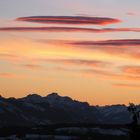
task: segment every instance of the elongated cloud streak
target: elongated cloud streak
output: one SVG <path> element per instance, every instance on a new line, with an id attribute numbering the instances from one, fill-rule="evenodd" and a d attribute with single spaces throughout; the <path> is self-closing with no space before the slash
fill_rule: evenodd
<path id="1" fill-rule="evenodd" d="M 124 73 L 131 74 L 140 75 L 140 66 L 125 66 L 122 68 Z"/>
<path id="2" fill-rule="evenodd" d="M 72 71 L 78 73 L 80 73 L 92 76 L 97 76 L 103 80 L 103 79 L 107 80 L 106 79 L 113 81 L 111 80 L 117 80 L 121 81 L 119 80 L 128 81 L 140 81 L 140 76 L 133 75 L 129 75 L 119 74 L 117 73 L 104 70 L 95 69 L 91 68 L 87 69 L 76 69 L 74 70 L 73 68 L 73 70 L 65 68 L 62 68 L 58 70 L 67 71 Z"/>
<path id="3" fill-rule="evenodd" d="M 110 55 L 114 55 L 118 57 L 123 57 L 136 59 L 140 59 L 140 39 L 131 39 L 113 40 L 109 40 L 91 41 L 83 41 L 65 40 L 45 40 L 41 39 L 36 41 L 43 43 L 47 43 L 59 45 L 59 46 L 64 45 L 67 47 L 73 47 L 74 49 L 78 48 L 78 49 L 95 51 L 108 54 Z"/>
<path id="4" fill-rule="evenodd" d="M 20 58 L 18 56 L 13 54 L 7 53 L 0 53 L 0 58 L 6 58 L 15 59 Z"/>
<path id="5" fill-rule="evenodd" d="M 22 68 L 33 70 L 39 70 L 43 69 L 41 65 L 33 64 L 25 64 L 20 66 L 24 67 Z"/>
<path id="6" fill-rule="evenodd" d="M 80 71 L 86 74 L 90 74 L 92 77 L 92 75 L 96 75 L 101 76 L 102 79 L 106 78 L 105 79 L 107 78 L 108 79 L 114 80 L 112 79 L 119 80 L 127 80 L 140 81 L 140 76 L 133 76 L 129 75 L 119 74 L 107 71 L 98 70 L 88 69 L 84 69 Z"/>
<path id="7" fill-rule="evenodd" d="M 88 50 L 101 52 L 106 53 L 110 55 L 115 55 L 121 57 L 128 57 L 136 59 L 140 59 L 140 39 L 123 39 L 121 40 L 112 40 L 90 41 L 78 41 L 70 40 L 72 41 L 64 40 L 47 40 L 49 41 L 43 40 L 38 40 L 38 41 L 43 43 L 62 44 L 68 45 L 75 48 L 85 49 Z"/>
<path id="8" fill-rule="evenodd" d="M 136 46 L 136 45 L 140 46 L 140 39 L 123 39 L 121 40 L 112 40 L 98 41 L 77 41 L 73 42 L 75 41 L 68 43 L 70 44 L 75 45 L 79 45 L 86 46 L 84 45 L 89 46 Z"/>
<path id="9" fill-rule="evenodd" d="M 0 77 L 3 78 L 26 78 L 27 76 L 28 75 L 21 74 L 7 73 L 0 73 Z"/>
<path id="10" fill-rule="evenodd" d="M 111 63 L 103 61 L 92 60 L 80 59 L 39 59 L 42 61 L 46 62 L 50 62 L 58 64 L 58 63 L 61 64 L 69 65 L 70 64 L 80 66 L 80 65 L 92 67 L 103 67 Z"/>
<path id="11" fill-rule="evenodd" d="M 78 16 L 33 16 L 29 17 L 20 17 L 15 20 L 18 21 L 22 21 L 31 22 L 40 23 L 55 24 L 71 24 L 80 25 L 78 24 L 83 25 L 87 25 L 91 24 L 92 26 L 92 24 L 99 25 L 104 25 L 116 23 L 121 22 L 119 19 L 104 17 L 94 17 Z"/>
<path id="12" fill-rule="evenodd" d="M 8 32 L 12 31 L 21 32 L 80 32 L 95 33 L 101 33 L 116 32 L 140 32 L 140 28 L 101 28 L 103 29 L 90 28 L 70 27 L 2 27 L 1 26 L 0 31 Z"/>
<path id="13" fill-rule="evenodd" d="M 133 89 L 137 88 L 140 88 L 140 85 L 132 84 L 127 84 L 117 83 L 112 85 L 115 87 L 122 88 L 135 88 Z"/>

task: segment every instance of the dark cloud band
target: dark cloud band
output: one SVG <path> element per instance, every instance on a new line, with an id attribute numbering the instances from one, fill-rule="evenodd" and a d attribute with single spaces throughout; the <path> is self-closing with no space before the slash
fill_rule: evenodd
<path id="1" fill-rule="evenodd" d="M 91 24 L 100 25 L 104 25 L 116 23 L 121 22 L 119 19 L 104 17 L 93 17 L 77 16 L 32 16 L 30 17 L 20 17 L 15 20 L 20 21 L 24 21 L 31 22 L 40 23 L 55 24 L 75 24 L 79 25 L 80 24 L 85 25 L 89 24 L 88 25 L 90 24 L 93 25 Z"/>
<path id="2" fill-rule="evenodd" d="M 98 41 L 77 41 L 73 42 L 75 41 L 69 43 L 69 44 L 76 45 L 83 45 L 86 46 L 84 45 L 88 46 L 86 45 L 91 46 L 95 45 L 98 46 L 110 46 L 108 45 L 113 46 L 130 46 L 135 45 L 133 46 L 138 45 L 140 45 L 140 39 L 124 39 L 120 40 L 112 40 Z"/>
<path id="3" fill-rule="evenodd" d="M 140 32 L 140 28 L 104 28 L 100 29 L 92 28 L 88 28 L 72 27 L 2 27 L 1 26 L 0 31 L 7 32 L 5 31 L 10 32 L 10 31 L 23 32 L 80 32 L 95 33 L 101 33 L 116 32 Z"/>

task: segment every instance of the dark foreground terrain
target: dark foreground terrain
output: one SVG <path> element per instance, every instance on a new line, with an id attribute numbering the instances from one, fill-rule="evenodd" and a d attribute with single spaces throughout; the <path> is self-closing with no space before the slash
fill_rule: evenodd
<path id="1" fill-rule="evenodd" d="M 130 106 L 121 105 L 101 106 L 94 106 L 90 105 L 86 102 L 82 102 L 74 100 L 72 98 L 65 96 L 61 96 L 56 93 L 52 93 L 44 97 L 36 94 L 31 94 L 25 97 L 17 99 L 15 98 L 5 98 L 0 95 L 0 140 L 107 140 L 140 140 L 140 135 L 139 119 L 140 105 L 135 106 L 134 104 L 130 104 Z M 125 125 L 130 124 L 132 125 Z"/>
<path id="2" fill-rule="evenodd" d="M 54 124 L 45 126 L 41 126 L 23 127 L 16 126 L 2 127 L 0 129 L 0 140 L 44 140 L 107 140 L 130 140 L 130 136 L 134 135 L 132 131 L 131 130 L 131 126 L 127 125 L 97 125 L 93 124 L 77 123 L 68 123 L 66 124 Z M 140 132 L 140 128 L 139 126 L 137 130 Z"/>
<path id="3" fill-rule="evenodd" d="M 44 97 L 41 96 L 36 94 L 31 94 L 25 97 L 17 99 L 15 98 L 5 98 L 0 96 L 0 126 L 19 125 L 25 126 L 38 125 L 46 125 L 52 123 L 69 123 L 67 122 L 76 123 L 74 122 L 79 123 L 84 122 L 88 123 L 105 124 L 103 123 L 110 124 L 124 124 L 131 123 L 132 119 L 132 114 L 128 111 L 127 106 L 123 105 L 100 106 L 94 106 L 90 105 L 86 102 L 82 102 L 74 100 L 72 98 L 65 96 L 61 96 L 55 92 Z M 137 107 L 140 109 L 140 106 Z"/>

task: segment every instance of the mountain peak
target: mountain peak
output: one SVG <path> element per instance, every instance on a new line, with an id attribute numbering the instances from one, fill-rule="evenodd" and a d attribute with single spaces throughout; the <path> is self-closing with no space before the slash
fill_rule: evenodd
<path id="1" fill-rule="evenodd" d="M 30 94 L 23 98 L 21 98 L 21 100 L 31 102 L 42 102 L 43 97 L 35 93 L 31 93 L 33 94 Z"/>
<path id="2" fill-rule="evenodd" d="M 26 96 L 28 98 L 41 98 L 41 96 L 35 93 L 33 93 Z"/>
<path id="3" fill-rule="evenodd" d="M 33 94 L 30 94 L 25 97 L 16 99 L 17 98 L 6 98 L 0 97 L 0 126 L 4 124 L 4 126 L 6 121 L 7 125 L 12 124 L 17 124 L 21 125 L 28 124 L 39 124 L 37 125 L 43 124 L 45 125 L 49 123 L 54 123 L 54 122 L 58 123 L 71 122 L 92 122 L 98 123 L 96 122 L 105 123 L 120 123 L 124 124 L 125 123 L 129 123 L 131 118 L 131 114 L 128 112 L 126 107 L 122 105 L 111 106 L 99 107 L 90 106 L 88 103 L 84 102 L 77 101 L 67 96 L 61 96 L 57 93 L 52 93 L 45 97 L 43 97 L 35 93 L 31 93 Z M 7 106 L 5 110 L 5 105 Z M 5 117 L 2 116 L 7 116 Z"/>
<path id="4" fill-rule="evenodd" d="M 72 100 L 73 101 L 70 97 L 66 96 L 61 96 L 57 93 L 52 93 L 47 96 L 45 97 L 49 99 L 51 98 L 56 99 L 68 100 Z"/>
<path id="5" fill-rule="evenodd" d="M 0 96 L 0 100 L 1 100 L 5 99 L 1 94 Z"/>
<path id="6" fill-rule="evenodd" d="M 52 93 L 46 96 L 46 100 L 49 102 L 53 102 L 56 101 L 62 97 L 57 94 L 59 93 Z"/>
<path id="7" fill-rule="evenodd" d="M 48 97 L 60 97 L 60 95 L 59 94 L 54 92 L 55 93 L 48 94 L 47 98 Z"/>
<path id="8" fill-rule="evenodd" d="M 72 105 L 76 104 L 75 103 L 75 101 L 69 97 L 67 96 L 61 96 L 57 93 L 53 93 L 49 94 L 46 98 L 47 102 L 51 105 L 56 106 Z"/>

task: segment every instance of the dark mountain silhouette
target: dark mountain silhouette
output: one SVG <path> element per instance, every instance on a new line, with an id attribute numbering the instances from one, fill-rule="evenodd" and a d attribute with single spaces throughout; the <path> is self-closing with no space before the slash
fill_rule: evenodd
<path id="1" fill-rule="evenodd" d="M 82 102 L 74 100 L 71 98 L 66 96 L 64 97 L 61 96 L 56 93 L 52 93 L 47 96 L 43 97 L 39 95 L 35 94 L 31 94 L 25 97 L 17 99 L 15 98 L 5 98 L 1 96 L 0 97 L 0 124 L 1 126 L 6 125 L 43 125 L 55 123 L 66 123 L 70 122 L 70 123 L 74 122 L 78 123 L 82 122 L 87 123 L 118 123 L 116 124 L 123 123 L 127 123 L 131 122 L 131 113 L 126 109 L 128 108 L 124 105 L 117 105 L 100 107 L 98 106 L 92 106 L 90 105 L 86 102 Z"/>

